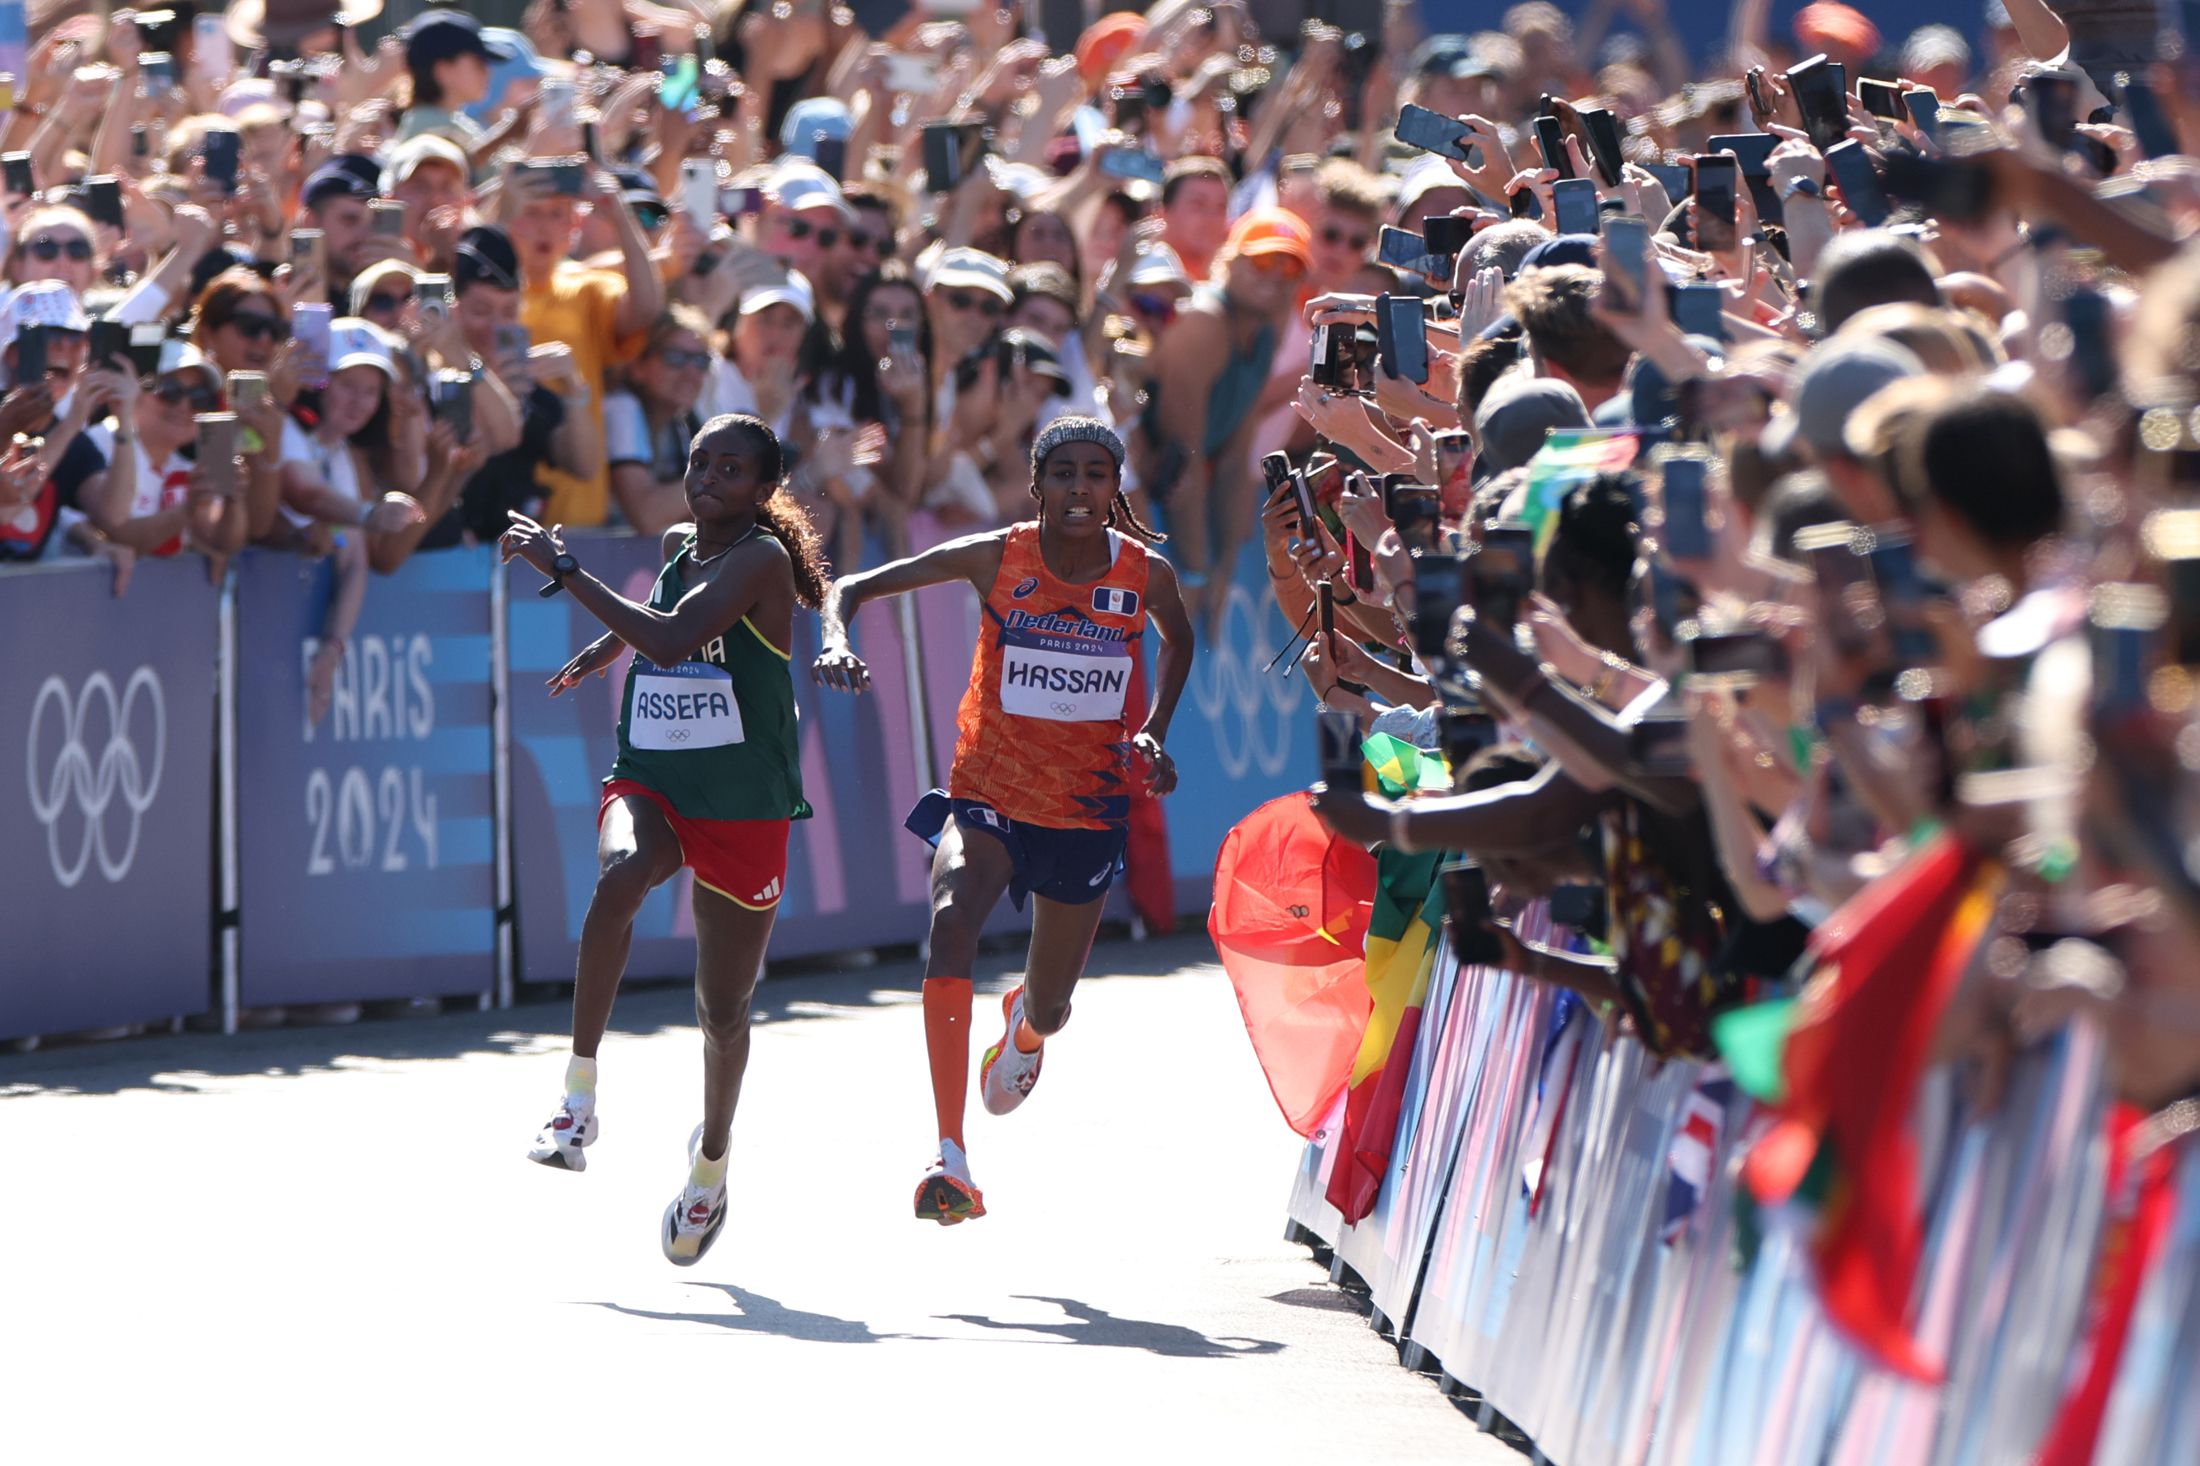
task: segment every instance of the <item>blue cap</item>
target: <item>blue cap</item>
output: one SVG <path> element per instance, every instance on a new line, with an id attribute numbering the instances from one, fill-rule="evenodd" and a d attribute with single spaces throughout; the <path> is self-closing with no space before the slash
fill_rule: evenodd
<path id="1" fill-rule="evenodd" d="M 540 78 L 550 74 L 531 41 L 520 31 L 499 27 L 483 27 L 480 33 L 490 55 L 489 85 L 483 100 L 463 107 L 462 111 L 476 122 L 486 123 L 499 108 L 505 90 L 515 81 Z"/>
<path id="2" fill-rule="evenodd" d="M 813 160 L 816 156 L 815 141 L 818 136 L 844 141 L 852 135 L 853 121 L 847 106 L 837 99 L 828 97 L 810 97 L 797 102 L 790 108 L 783 123 L 780 139 L 784 152 Z"/>
<path id="3" fill-rule="evenodd" d="M 1597 236 L 1586 234 L 1560 235 L 1537 244 L 1522 259 L 1519 271 L 1573 264 L 1594 267 L 1596 263 Z"/>

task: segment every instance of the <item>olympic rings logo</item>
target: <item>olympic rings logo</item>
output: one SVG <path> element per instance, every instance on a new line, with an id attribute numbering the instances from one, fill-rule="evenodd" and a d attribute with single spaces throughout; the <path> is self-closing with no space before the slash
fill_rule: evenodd
<path id="1" fill-rule="evenodd" d="M 1256 768 L 1265 778 L 1281 777 L 1289 761 L 1291 715 L 1304 706 L 1297 678 L 1280 667 L 1272 673 L 1265 670 L 1280 649 L 1272 641 L 1271 628 L 1278 620 L 1264 603 L 1258 603 L 1242 585 L 1230 584 L 1222 634 L 1202 646 L 1189 683 L 1193 698 L 1213 733 L 1218 759 L 1227 778 L 1240 779 Z"/>
<path id="2" fill-rule="evenodd" d="M 58 675 L 47 677 L 34 698 L 27 740 L 26 775 L 32 813 L 46 827 L 52 871 L 62 888 L 75 888 L 96 856 L 100 873 L 110 883 L 120 882 L 129 872 L 139 840 L 142 820 L 157 795 L 165 758 L 165 710 L 160 681 L 150 666 L 141 665 L 129 678 L 118 701 L 113 682 L 104 671 L 93 672 L 72 701 L 65 681 Z M 149 771 L 131 737 L 132 715 L 143 699 L 154 733 Z M 42 778 L 40 768 L 41 733 L 51 705 L 62 733 L 59 750 Z M 107 814 L 117 797 L 128 814 L 128 834 L 118 853 L 110 847 Z M 63 817 L 72 807 L 82 814 L 84 829 L 73 859 L 64 855 Z M 95 758 L 84 739 L 95 730 L 89 717 L 96 703 L 104 709 L 106 740 Z"/>
<path id="3" fill-rule="evenodd" d="M 1062 701 L 1053 701 L 1050 706 L 1055 713 L 1066 716 L 1073 714 L 1078 710 L 1075 704 Z"/>

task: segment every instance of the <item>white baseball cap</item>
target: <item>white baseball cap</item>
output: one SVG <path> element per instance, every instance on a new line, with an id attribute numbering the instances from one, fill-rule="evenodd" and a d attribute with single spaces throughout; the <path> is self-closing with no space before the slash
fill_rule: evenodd
<path id="1" fill-rule="evenodd" d="M 428 161 L 444 162 L 457 169 L 462 183 L 471 181 L 471 167 L 466 153 L 446 137 L 431 132 L 419 134 L 390 148 L 380 180 L 380 191 L 388 196 L 396 186 L 408 180 L 421 164 Z"/>
<path id="2" fill-rule="evenodd" d="M 48 279 L 23 284 L 0 299 L 0 351 L 14 344 L 21 326 L 34 325 L 76 332 L 88 332 L 91 322 L 75 292 L 64 281 Z"/>
<path id="3" fill-rule="evenodd" d="M 774 170 L 765 183 L 766 194 L 780 207 L 797 212 L 814 208 L 830 208 L 852 223 L 856 221 L 855 211 L 847 202 L 838 183 L 827 173 L 806 161 L 788 162 Z"/>
<path id="4" fill-rule="evenodd" d="M 357 316 L 336 319 L 331 325 L 329 357 L 331 372 L 341 371 L 352 366 L 373 366 L 394 381 L 396 377 L 395 358 L 403 343 L 371 322 Z"/>
<path id="5" fill-rule="evenodd" d="M 777 304 L 790 305 L 797 309 L 806 323 L 814 321 L 816 315 L 814 291 L 807 278 L 798 271 L 788 270 L 784 280 L 753 291 L 743 297 L 739 309 L 740 316 L 750 316 Z"/>
<path id="6" fill-rule="evenodd" d="M 1006 262 L 992 255 L 970 247 L 959 247 L 943 251 L 933 266 L 926 283 L 926 289 L 972 288 L 984 290 L 995 295 L 1005 304 L 1013 304 L 1014 294 L 1008 282 L 1009 268 Z"/>

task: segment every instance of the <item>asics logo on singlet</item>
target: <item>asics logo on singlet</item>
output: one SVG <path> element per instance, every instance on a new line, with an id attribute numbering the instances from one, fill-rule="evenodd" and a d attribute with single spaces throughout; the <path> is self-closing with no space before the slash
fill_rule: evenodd
<path id="1" fill-rule="evenodd" d="M 1128 638 L 1125 629 L 1100 626 L 1076 611 L 1066 610 L 1037 615 L 1022 610 L 1011 610 L 1003 620 L 1004 629 L 1075 637 L 1106 642 L 1122 642 Z"/>
<path id="2" fill-rule="evenodd" d="M 1020 600 L 1028 597 L 1038 589 L 1040 583 L 1037 577 L 1025 577 L 1010 592 L 1012 599 Z"/>
<path id="3" fill-rule="evenodd" d="M 106 672 L 93 672 L 73 698 L 60 675 L 47 677 L 33 700 L 27 740 L 27 780 L 32 814 L 46 827 L 52 872 L 62 888 L 75 888 L 95 858 L 104 879 L 118 883 L 129 873 L 140 837 L 141 822 L 157 795 L 165 758 L 165 706 L 159 677 L 149 666 L 140 666 L 128 679 L 119 700 Z M 73 858 L 65 853 L 63 828 L 72 809 L 84 824 Z M 151 728 L 149 753 L 142 753 L 132 734 L 133 720 L 141 711 Z M 96 731 L 106 735 L 95 756 L 84 740 Z M 57 727 L 61 743 L 56 751 L 43 735 Z M 110 808 L 118 804 L 127 816 L 125 835 L 120 814 L 110 821 Z"/>

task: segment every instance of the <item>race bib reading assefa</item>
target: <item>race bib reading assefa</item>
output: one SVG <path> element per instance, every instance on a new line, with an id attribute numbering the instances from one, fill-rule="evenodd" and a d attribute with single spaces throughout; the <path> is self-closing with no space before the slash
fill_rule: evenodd
<path id="1" fill-rule="evenodd" d="M 637 750 L 684 751 L 737 745 L 744 741 L 744 730 L 728 670 L 692 660 L 667 669 L 636 659 L 627 742 Z"/>

